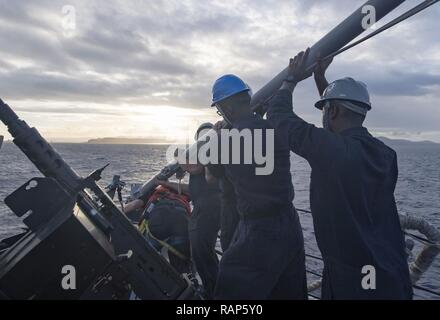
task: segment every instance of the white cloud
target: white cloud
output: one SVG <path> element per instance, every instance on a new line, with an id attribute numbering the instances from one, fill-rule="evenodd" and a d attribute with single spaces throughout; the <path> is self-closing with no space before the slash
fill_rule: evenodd
<path id="1" fill-rule="evenodd" d="M 118 135 L 136 136 L 167 135 L 167 129 L 160 126 L 172 116 L 167 110 L 183 110 L 181 115 L 173 120 L 172 129 L 177 136 L 187 122 L 186 130 L 193 130 L 198 122 L 216 118 L 215 113 L 209 108 L 211 83 L 219 76 L 226 73 L 236 73 L 249 82 L 255 91 L 286 65 L 289 57 L 317 40 L 361 4 L 364 0 L 314 0 L 203 1 L 189 0 L 133 1 L 70 1 L 76 10 L 77 28 L 73 37 L 63 36 L 61 9 L 65 1 L 14 1 L 0 0 L 0 97 L 21 112 L 22 116 L 53 138 L 97 137 L 112 135 L 116 122 Z M 369 127 L 378 132 L 402 133 L 416 138 L 425 135 L 440 142 L 438 102 L 440 77 L 440 44 L 437 32 L 440 9 L 437 5 L 397 27 L 338 57 L 329 73 L 331 79 L 349 75 L 363 80 L 369 85 L 375 106 L 368 122 Z M 311 106 L 318 96 L 311 80 L 301 85 L 295 96 L 296 110 L 307 119 L 319 124 L 320 114 Z M 142 110 L 142 124 L 133 119 L 133 110 Z M 419 2 L 408 0 L 393 16 Z M 65 127 L 76 127 L 74 131 L 66 131 Z M 0 134 L 5 134 L 4 126 L 0 126 Z"/>

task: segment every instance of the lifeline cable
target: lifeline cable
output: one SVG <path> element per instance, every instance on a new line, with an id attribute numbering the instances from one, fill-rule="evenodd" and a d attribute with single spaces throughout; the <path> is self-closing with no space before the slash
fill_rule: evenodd
<path id="1" fill-rule="evenodd" d="M 440 293 L 424 287 L 422 287 L 418 285 L 413 285 L 414 288 L 418 290 L 430 293 L 436 296 L 440 297 Z"/>
<path id="2" fill-rule="evenodd" d="M 426 245 L 439 247 L 439 244 L 437 244 L 427 239 L 409 232 L 405 231 L 404 230 L 404 234 L 408 236 L 421 243 Z"/>
<path id="3" fill-rule="evenodd" d="M 425 238 L 406 231 L 403 231 L 405 235 L 410 237 L 426 246 L 433 247 L 439 247 L 439 244 L 433 242 Z M 432 295 L 440 297 L 440 292 L 437 292 L 428 288 L 423 287 L 419 285 L 413 284 L 413 288 L 422 291 L 432 294 Z M 323 261 L 322 257 L 306 253 L 305 256 L 309 258 L 316 259 L 316 260 Z M 312 214 L 313 213 L 309 210 L 294 208 L 297 210 L 296 211 L 308 214 Z M 305 271 L 316 276 L 320 275 L 316 272 L 309 269 Z"/>
<path id="4" fill-rule="evenodd" d="M 439 244 L 437 244 L 421 236 L 416 235 L 412 233 L 405 231 L 404 230 L 404 234 L 423 244 L 433 246 L 439 246 Z M 312 214 L 312 212 L 308 210 L 295 208 L 297 209 L 295 210 L 302 213 Z"/>
<path id="5" fill-rule="evenodd" d="M 436 244 L 423 237 L 415 235 L 404 230 L 404 234 L 411 237 L 417 241 L 418 241 L 423 244 L 433 246 L 438 246 L 438 244 Z M 414 288 L 421 291 L 427 292 L 436 296 L 440 297 L 440 292 L 437 292 L 419 285 L 413 284 L 413 288 Z M 309 258 L 315 259 L 323 262 L 323 258 L 318 256 L 306 253 L 305 256 Z M 320 277 L 322 277 L 322 275 L 316 272 L 309 269 L 307 269 L 306 272 L 314 275 Z M 295 207 L 296 211 L 309 214 L 313 213 L 309 210 L 308 210 L 296 208 Z M 220 256 L 224 255 L 222 251 L 216 249 L 216 253 Z M 308 295 L 318 299 L 320 298 L 314 296 L 309 293 L 310 294 Z"/>

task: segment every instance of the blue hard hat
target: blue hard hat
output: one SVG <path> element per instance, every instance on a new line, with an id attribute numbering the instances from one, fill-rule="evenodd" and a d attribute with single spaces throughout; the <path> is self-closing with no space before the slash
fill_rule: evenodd
<path id="1" fill-rule="evenodd" d="M 221 77 L 222 78 L 217 79 L 213 86 L 212 91 L 212 106 L 214 106 L 218 103 L 236 94 L 247 91 L 251 91 L 250 87 L 241 79 L 234 75 L 229 74 Z"/>

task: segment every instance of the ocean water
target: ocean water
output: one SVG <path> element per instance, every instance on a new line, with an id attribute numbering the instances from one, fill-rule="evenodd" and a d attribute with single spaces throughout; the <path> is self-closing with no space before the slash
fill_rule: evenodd
<path id="1" fill-rule="evenodd" d="M 53 144 L 55 148 L 78 173 L 83 176 L 104 165 L 110 163 L 103 175 L 103 180 L 99 183 L 104 187 L 111 181 L 114 174 L 121 174 L 121 179 L 128 184 L 145 182 L 166 164 L 165 154 L 166 146 L 156 145 L 104 145 L 82 144 Z M 438 167 L 440 163 L 440 146 L 415 145 L 396 145 L 392 147 L 398 152 L 399 164 L 399 179 L 395 195 L 398 207 L 400 212 L 422 217 L 440 229 L 440 171 Z M 32 177 L 41 176 L 38 171 L 16 146 L 10 143 L 5 143 L 0 151 L 0 239 L 20 232 L 23 225 L 20 220 L 7 208 L 3 201 L 5 197 Z M 296 197 L 294 203 L 298 209 L 309 209 L 309 191 L 310 168 L 304 160 L 292 154 L 292 171 Z M 320 255 L 316 244 L 311 216 L 307 214 L 300 213 L 301 221 L 305 238 L 306 252 L 313 255 Z M 440 293 L 440 255 L 430 269 L 417 284 Z M 307 258 L 307 269 L 319 273 L 322 269 L 322 263 L 318 260 Z M 439 299 L 435 295 L 415 289 L 415 299 Z M 308 281 L 316 280 L 316 276 L 308 275 Z M 415 251 L 419 250 L 422 246 L 416 245 Z"/>

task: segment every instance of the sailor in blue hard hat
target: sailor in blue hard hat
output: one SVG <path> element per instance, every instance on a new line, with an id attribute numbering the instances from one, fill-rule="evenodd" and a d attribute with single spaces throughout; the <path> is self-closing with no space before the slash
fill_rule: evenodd
<path id="1" fill-rule="evenodd" d="M 288 73 L 293 80 L 286 81 L 272 99 L 268 110 L 267 119 L 287 137 L 290 150 L 307 160 L 311 167 L 310 203 L 317 242 L 324 261 L 323 279 L 321 292 L 323 299 L 412 299 L 412 289 L 405 250 L 404 236 L 400 224 L 394 194 L 398 173 L 396 152 L 371 135 L 363 125 L 367 113 L 371 108 L 370 98 L 366 85 L 351 78 L 345 78 L 328 83 L 325 77 L 325 72 L 330 62 L 320 62 L 314 72 L 315 79 L 321 98 L 315 105 L 319 109 L 323 110 L 323 128 L 318 128 L 299 117 L 292 111 L 292 94 L 297 83 L 309 76 L 306 64 L 309 49 L 290 61 Z"/>
<path id="2" fill-rule="evenodd" d="M 274 157 L 274 170 L 269 175 L 256 175 L 258 165 L 252 156 L 252 163 L 223 164 L 225 178 L 232 184 L 235 195 L 235 207 L 240 217 L 235 234 L 220 262 L 215 294 L 215 298 L 224 300 L 237 299 L 307 299 L 307 286 L 305 270 L 304 242 L 298 216 L 292 204 L 294 194 L 290 170 L 290 154 L 287 145 L 274 143 L 274 153 L 267 156 Z M 257 129 L 261 132 L 263 141 L 267 141 L 267 132 L 274 129 L 268 121 L 253 113 L 250 106 L 252 93 L 249 86 L 241 79 L 234 75 L 225 75 L 217 80 L 213 86 L 212 106 L 216 107 L 219 113 L 232 129 L 241 133 L 247 129 L 255 142 Z M 240 154 L 248 150 L 241 142 Z M 284 137 L 276 137 L 276 141 L 280 140 L 287 141 Z M 238 148 L 232 148 L 233 153 Z M 267 154 L 265 149 L 262 154 Z"/>
<path id="3" fill-rule="evenodd" d="M 250 87 L 241 79 L 237 76 L 230 74 L 223 76 L 216 80 L 213 86 L 212 93 L 212 106 L 214 106 L 218 103 L 232 96 L 242 92 L 247 92 L 251 91 Z"/>
<path id="4" fill-rule="evenodd" d="M 225 121 L 231 124 L 231 120 L 237 112 L 242 111 L 238 108 L 231 108 L 231 104 L 227 104 L 228 100 L 235 99 L 235 100 L 239 99 L 250 104 L 250 100 L 252 96 L 252 91 L 250 87 L 241 79 L 237 76 L 231 74 L 227 74 L 217 79 L 213 86 L 212 91 L 212 102 L 211 106 L 217 108 L 219 114 L 223 117 Z M 251 113 L 250 107 L 246 112 L 247 113 Z"/>

